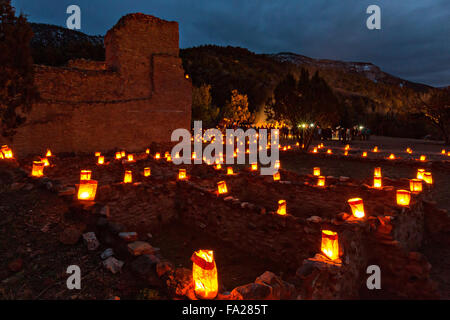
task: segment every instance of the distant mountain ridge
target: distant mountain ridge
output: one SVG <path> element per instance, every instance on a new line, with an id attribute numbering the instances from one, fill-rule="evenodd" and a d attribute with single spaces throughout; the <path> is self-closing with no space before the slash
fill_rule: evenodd
<path id="1" fill-rule="evenodd" d="M 356 73 L 364 76 L 368 79 L 376 83 L 380 82 L 391 85 L 397 85 L 401 87 L 405 86 L 415 90 L 423 91 L 424 90 L 428 90 L 431 86 L 419 83 L 412 82 L 389 74 L 381 70 L 381 68 L 369 62 L 348 62 L 336 60 L 322 59 L 316 59 L 294 53 L 286 52 L 268 55 L 280 61 L 293 63 L 299 66 L 311 66 L 322 69 L 336 69 L 351 73 Z"/>

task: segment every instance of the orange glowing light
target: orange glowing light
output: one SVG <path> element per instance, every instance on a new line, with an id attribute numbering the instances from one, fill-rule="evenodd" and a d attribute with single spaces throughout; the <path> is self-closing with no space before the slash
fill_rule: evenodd
<path id="1" fill-rule="evenodd" d="M 398 205 L 403 206 L 409 206 L 411 198 L 411 192 L 406 190 L 397 190 L 396 195 L 396 200 Z"/>
<path id="2" fill-rule="evenodd" d="M 421 192 L 423 188 L 422 184 L 422 180 L 418 179 L 411 179 L 410 182 L 410 191 L 414 193 L 419 193 Z"/>
<path id="3" fill-rule="evenodd" d="M 78 196 L 77 196 L 79 200 L 92 201 L 95 199 L 96 192 L 97 188 L 97 181 L 93 180 L 82 180 L 84 181 L 80 181 L 80 183 L 78 191 Z"/>
<path id="4" fill-rule="evenodd" d="M 320 167 L 314 167 L 313 170 L 313 175 L 316 176 L 320 176 L 321 172 L 321 171 Z"/>
<path id="5" fill-rule="evenodd" d="M 444 149 L 442 149 L 441 152 L 441 154 L 445 155 L 446 154 L 446 150 Z"/>
<path id="6" fill-rule="evenodd" d="M 171 162 L 172 160 L 171 154 L 170 156 L 169 154 L 166 158 L 167 163 L 168 162 Z"/>
<path id="7" fill-rule="evenodd" d="M 373 185 L 374 188 L 381 189 L 382 187 L 382 178 L 380 177 L 375 176 L 374 178 Z"/>
<path id="8" fill-rule="evenodd" d="M 151 175 L 151 168 L 147 167 L 145 168 L 144 169 L 144 176 L 147 177 Z"/>
<path id="9" fill-rule="evenodd" d="M 212 250 L 198 250 L 192 255 L 191 259 L 193 262 L 192 276 L 194 285 L 194 291 L 197 297 L 201 299 L 213 299 L 217 296 L 218 290 L 218 275 L 215 261 L 214 260 L 214 254 Z"/>
<path id="10" fill-rule="evenodd" d="M 321 249 L 322 253 L 326 256 L 331 260 L 335 260 L 339 258 L 339 249 L 338 236 L 337 232 L 332 231 L 328 230 L 322 230 L 322 234 Z"/>
<path id="11" fill-rule="evenodd" d="M 179 169 L 178 179 L 180 180 L 184 180 L 187 179 L 186 170 L 187 169 Z"/>
<path id="12" fill-rule="evenodd" d="M 349 150 L 350 148 L 351 147 L 347 144 L 344 149 L 345 150 Z"/>
<path id="13" fill-rule="evenodd" d="M 32 169 L 32 173 L 30 174 L 34 177 L 42 177 L 45 165 L 42 161 L 34 161 L 33 164 Z"/>
<path id="14" fill-rule="evenodd" d="M 348 151 L 347 150 L 344 152 L 344 156 L 348 156 Z"/>
<path id="15" fill-rule="evenodd" d="M 50 149 L 48 149 L 46 153 L 46 157 L 51 157 L 52 155 L 52 153 Z"/>
<path id="16" fill-rule="evenodd" d="M 375 153 L 378 152 L 378 146 L 375 146 L 372 151 Z"/>
<path id="17" fill-rule="evenodd" d="M 274 167 L 276 170 L 280 169 L 281 166 L 280 161 L 281 160 L 276 160 L 274 166 Z"/>
<path id="18" fill-rule="evenodd" d="M 431 172 L 425 172 L 423 175 L 423 181 L 427 184 L 433 184 L 433 180 Z"/>
<path id="19" fill-rule="evenodd" d="M 150 154 L 150 150 L 148 147 L 145 152 L 146 154 Z"/>
<path id="20" fill-rule="evenodd" d="M 132 171 L 128 170 L 126 170 L 124 176 L 123 182 L 126 183 L 132 183 Z"/>
<path id="21" fill-rule="evenodd" d="M 363 218 L 365 215 L 363 201 L 361 198 L 351 198 L 353 199 L 349 199 L 348 202 L 350 206 L 354 217 L 359 218 Z"/>
<path id="22" fill-rule="evenodd" d="M 412 149 L 408 147 L 406 150 L 407 153 L 412 154 Z"/>
<path id="23" fill-rule="evenodd" d="M 313 151 L 311 152 L 316 153 L 318 152 L 318 151 L 317 147 L 314 147 Z"/>
<path id="24" fill-rule="evenodd" d="M 390 154 L 389 159 L 392 160 L 396 159 L 394 154 Z"/>
<path id="25" fill-rule="evenodd" d="M 81 170 L 80 177 L 80 181 L 92 180 L 91 179 L 91 174 L 92 174 L 91 170 Z"/>
<path id="26" fill-rule="evenodd" d="M 115 159 L 121 159 L 122 157 L 121 152 L 116 152 L 115 157 Z"/>
<path id="27" fill-rule="evenodd" d="M 160 153 L 156 153 L 155 155 L 155 159 L 160 159 L 161 157 Z"/>
<path id="28" fill-rule="evenodd" d="M 197 152 L 192 152 L 192 160 L 195 160 L 197 156 L 196 153 Z"/>
<path id="29" fill-rule="evenodd" d="M 217 164 L 216 164 L 214 168 L 217 170 L 220 170 L 222 167 L 220 163 L 219 163 Z"/>
<path id="30" fill-rule="evenodd" d="M 129 162 L 133 162 L 134 160 L 134 155 L 132 154 L 128 154 L 127 159 Z"/>
<path id="31" fill-rule="evenodd" d="M 327 154 L 332 154 L 332 150 L 330 149 L 328 149 L 327 152 Z"/>
<path id="32" fill-rule="evenodd" d="M 227 167 L 227 175 L 233 175 L 234 174 L 233 169 L 232 167 Z"/>
<path id="33" fill-rule="evenodd" d="M 374 170 L 374 177 L 380 177 L 382 176 L 381 171 L 381 167 L 376 167 Z"/>
<path id="34" fill-rule="evenodd" d="M 218 193 L 220 194 L 224 194 L 228 193 L 227 186 L 225 181 L 221 181 L 217 183 L 218 187 Z"/>
<path id="35" fill-rule="evenodd" d="M 121 151 L 121 157 L 125 157 L 126 156 L 126 152 L 125 151 Z"/>
<path id="36" fill-rule="evenodd" d="M 258 169 L 258 165 L 256 163 L 252 163 L 254 164 L 251 164 L 251 171 L 256 171 Z"/>
<path id="37" fill-rule="evenodd" d="M 280 181 L 281 178 L 280 173 L 281 172 L 277 172 L 273 174 L 273 180 L 276 181 Z"/>
<path id="38" fill-rule="evenodd" d="M 3 145 L 5 146 L 2 146 L 1 151 L 2 152 L 5 159 L 12 159 L 13 157 L 13 153 L 11 147 L 10 149 L 7 145 Z"/>
<path id="39" fill-rule="evenodd" d="M 426 161 L 426 156 L 425 155 L 421 155 L 420 157 L 420 161 Z"/>
<path id="40" fill-rule="evenodd" d="M 423 174 L 424 176 L 425 170 L 423 169 L 419 169 L 417 170 L 417 174 L 416 178 L 422 180 L 423 178 Z"/>
<path id="41" fill-rule="evenodd" d="M 362 157 L 367 157 L 367 152 L 363 152 L 362 155 Z"/>
<path id="42" fill-rule="evenodd" d="M 325 185 L 325 176 L 318 176 L 317 182 L 317 186 L 322 187 L 326 186 Z"/>
<path id="43" fill-rule="evenodd" d="M 286 212 L 287 203 L 286 205 L 286 200 L 280 200 L 278 201 L 278 205 L 277 214 L 280 215 L 286 215 L 287 211 Z"/>
<path id="44" fill-rule="evenodd" d="M 41 158 L 41 160 L 45 165 L 46 166 L 50 166 L 50 164 L 47 158 Z"/>
<path id="45" fill-rule="evenodd" d="M 104 156 L 99 156 L 98 159 L 97 163 L 100 165 L 104 164 Z"/>

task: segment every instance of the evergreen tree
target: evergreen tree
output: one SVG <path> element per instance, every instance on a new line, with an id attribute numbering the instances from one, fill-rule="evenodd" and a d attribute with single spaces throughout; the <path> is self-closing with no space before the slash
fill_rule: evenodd
<path id="1" fill-rule="evenodd" d="M 9 0 L 0 0 L 0 109 L 1 131 L 1 135 L 11 140 L 17 128 L 26 121 L 24 114 L 30 111 L 32 104 L 37 100 L 38 96 L 37 90 L 34 85 L 34 75 L 33 62 L 30 49 L 30 41 L 33 35 L 31 28 L 22 14 L 16 17 L 15 10 L 11 5 Z"/>

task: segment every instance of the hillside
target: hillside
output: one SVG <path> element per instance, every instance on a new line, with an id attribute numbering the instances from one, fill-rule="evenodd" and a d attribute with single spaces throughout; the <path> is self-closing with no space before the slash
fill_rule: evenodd
<path id="1" fill-rule="evenodd" d="M 248 95 L 250 111 L 263 114 L 264 106 L 278 83 L 289 73 L 299 76 L 301 68 L 306 68 L 312 74 L 317 71 L 326 80 L 345 107 L 348 125 L 363 123 L 371 127 L 375 133 L 384 134 L 419 137 L 424 135 L 426 131 L 421 121 L 401 121 L 407 117 L 411 118 L 409 104 L 416 94 L 432 88 L 424 84 L 414 83 L 386 73 L 377 66 L 370 63 L 360 62 L 349 62 L 330 60 L 320 60 L 292 53 L 264 54 L 256 54 L 244 48 L 207 45 L 179 50 L 184 68 L 196 87 L 205 84 L 211 85 L 212 103 L 220 108 L 225 105 L 233 89 Z M 91 36 L 56 26 L 32 23 L 32 27 L 35 34 L 31 44 L 35 63 L 57 66 L 65 65 L 70 59 L 81 58 L 104 61 L 103 37 L 99 36 Z M 411 123 L 407 128 L 402 127 L 404 123 Z"/>

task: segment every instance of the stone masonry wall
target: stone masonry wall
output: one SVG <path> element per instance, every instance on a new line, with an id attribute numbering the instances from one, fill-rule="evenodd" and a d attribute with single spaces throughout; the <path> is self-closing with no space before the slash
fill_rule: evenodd
<path id="1" fill-rule="evenodd" d="M 16 155 L 34 154 L 42 154 L 48 147 L 54 152 L 85 152 L 106 151 L 117 148 L 121 148 L 131 151 L 141 150 L 153 142 L 168 142 L 172 131 L 178 128 L 190 128 L 191 104 L 191 81 L 185 77 L 179 53 L 178 23 L 165 21 L 154 17 L 142 14 L 131 14 L 121 18 L 105 37 L 106 62 L 92 62 L 84 60 L 70 61 L 67 67 L 62 68 L 42 66 L 36 66 L 35 83 L 39 90 L 41 99 L 27 116 L 27 123 L 17 131 L 12 144 Z"/>

